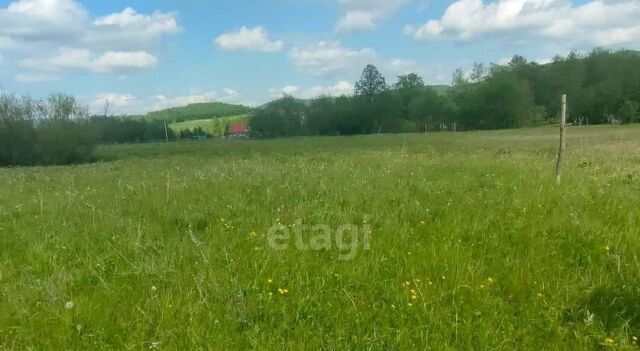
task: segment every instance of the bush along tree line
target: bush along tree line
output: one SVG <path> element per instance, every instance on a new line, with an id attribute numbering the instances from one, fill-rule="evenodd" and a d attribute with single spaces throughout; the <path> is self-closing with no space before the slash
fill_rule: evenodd
<path id="1" fill-rule="evenodd" d="M 87 108 L 77 103 L 73 97 L 57 94 L 41 100 L 3 94 L 0 97 L 0 166 L 15 165 L 62 164 L 85 162 L 92 160 L 94 151 L 97 141 L 86 122 Z"/>
<path id="2" fill-rule="evenodd" d="M 178 135 L 170 128 L 165 128 L 165 122 L 157 120 L 141 120 L 125 117 L 109 116 L 107 114 L 98 116 L 91 116 L 86 123 L 99 144 L 138 143 L 160 141 L 165 141 L 167 137 L 170 140 L 178 139 Z"/>
<path id="3" fill-rule="evenodd" d="M 254 112 L 250 121 L 251 132 L 254 137 L 263 138 L 303 135 L 340 135 L 426 131 L 431 130 L 450 129 L 454 123 L 459 130 L 516 128 L 556 123 L 560 112 L 560 95 L 566 93 L 569 97 L 568 119 L 573 124 L 640 123 L 640 52 L 625 50 L 614 52 L 595 48 L 591 53 L 584 55 L 572 53 L 565 57 L 557 56 L 548 64 L 529 62 L 521 56 L 514 56 L 508 64 L 486 66 L 476 63 L 469 75 L 458 69 L 454 74 L 452 86 L 445 91 L 427 86 L 418 74 L 401 75 L 391 87 L 375 66 L 366 66 L 352 96 L 321 97 L 307 102 L 287 96 L 272 102 Z"/>
<path id="4" fill-rule="evenodd" d="M 137 120 L 125 117 L 89 116 L 87 107 L 77 102 L 75 98 L 60 94 L 54 94 L 45 99 L 34 99 L 27 97 L 19 97 L 2 93 L 0 97 L 0 166 L 31 165 L 51 165 L 80 163 L 92 161 L 96 144 L 129 143 L 156 141 L 168 139 L 174 140 L 178 137 L 175 132 L 165 126 L 164 121 L 150 120 Z"/>

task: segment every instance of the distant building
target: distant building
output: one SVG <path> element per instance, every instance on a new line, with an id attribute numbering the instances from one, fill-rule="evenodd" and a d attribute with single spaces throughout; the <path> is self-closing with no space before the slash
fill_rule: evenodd
<path id="1" fill-rule="evenodd" d="M 235 124 L 230 124 L 228 128 L 228 136 L 248 136 L 249 131 L 248 126 L 244 123 L 233 123 Z"/>

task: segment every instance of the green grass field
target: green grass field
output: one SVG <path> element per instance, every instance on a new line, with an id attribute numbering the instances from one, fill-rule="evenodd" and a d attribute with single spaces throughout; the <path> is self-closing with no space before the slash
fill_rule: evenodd
<path id="1" fill-rule="evenodd" d="M 229 125 L 235 123 L 247 123 L 249 115 L 238 115 L 236 116 L 231 116 L 208 119 L 196 120 L 183 122 L 173 123 L 168 126 L 177 133 L 179 133 L 184 130 L 188 130 L 192 131 L 199 127 L 205 132 L 210 134 L 213 136 L 223 136 Z"/>
<path id="2" fill-rule="evenodd" d="M 0 350 L 96 350 L 100 349 L 225 350 L 346 350 L 350 349 L 385 350 L 548 350 L 635 349 L 640 332 L 640 125 L 621 127 L 569 128 L 568 153 L 563 184 L 556 186 L 553 174 L 557 144 L 557 129 L 545 128 L 508 131 L 288 139 L 284 140 L 187 143 L 104 147 L 99 150 L 100 163 L 66 167 L 0 169 Z M 295 228 L 295 222 L 337 228 L 348 223 L 370 233 L 370 250 L 360 241 L 355 257 L 345 261 L 346 246 L 318 251 L 298 249 L 292 237 L 286 250 L 275 250 L 270 243 L 270 228 Z M 317 235 L 304 230 L 304 242 Z"/>

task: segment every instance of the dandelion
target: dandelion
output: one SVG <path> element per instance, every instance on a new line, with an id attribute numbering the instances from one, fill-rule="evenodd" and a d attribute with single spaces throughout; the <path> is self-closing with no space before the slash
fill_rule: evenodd
<path id="1" fill-rule="evenodd" d="M 542 298 L 544 295 L 541 293 L 537 293 L 537 297 L 540 298 Z"/>
<path id="2" fill-rule="evenodd" d="M 267 281 L 269 284 L 273 283 L 273 280 L 272 279 L 268 279 Z"/>
<path id="3" fill-rule="evenodd" d="M 604 341 L 604 346 L 614 346 L 616 344 L 615 340 L 614 340 L 611 338 L 606 338 Z"/>
<path id="4" fill-rule="evenodd" d="M 279 288 L 278 291 L 281 295 L 285 295 L 288 294 L 288 289 L 284 288 Z"/>
<path id="5" fill-rule="evenodd" d="M 410 307 L 413 307 L 413 303 L 408 303 L 409 308 Z"/>
<path id="6" fill-rule="evenodd" d="M 490 283 L 494 283 L 494 279 L 490 277 L 488 279 L 489 284 Z"/>
<path id="7" fill-rule="evenodd" d="M 65 309 L 69 310 L 73 309 L 75 305 L 74 302 L 70 301 L 68 302 L 66 302 L 64 306 Z"/>
<path id="8" fill-rule="evenodd" d="M 152 292 L 156 292 L 157 291 L 157 287 L 156 286 L 152 286 L 151 289 Z"/>

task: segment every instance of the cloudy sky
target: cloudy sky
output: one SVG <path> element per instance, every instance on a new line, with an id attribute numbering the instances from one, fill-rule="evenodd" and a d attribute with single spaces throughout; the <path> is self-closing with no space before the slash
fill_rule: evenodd
<path id="1" fill-rule="evenodd" d="M 116 113 L 135 113 L 193 102 L 220 101 L 257 105 L 285 93 L 305 98 L 325 94 L 349 93 L 365 64 L 374 63 L 392 83 L 398 74 L 418 72 L 431 84 L 449 83 L 454 68 L 468 69 L 475 62 L 503 62 L 516 53 L 540 62 L 548 61 L 554 54 L 565 54 L 573 50 L 588 51 L 595 46 L 640 49 L 640 0 L 573 1 L 561 0 L 266 0 L 93 0 L 0 0 L 0 83 L 5 91 L 40 96 L 53 92 L 73 94 L 98 111 L 107 99 Z"/>

